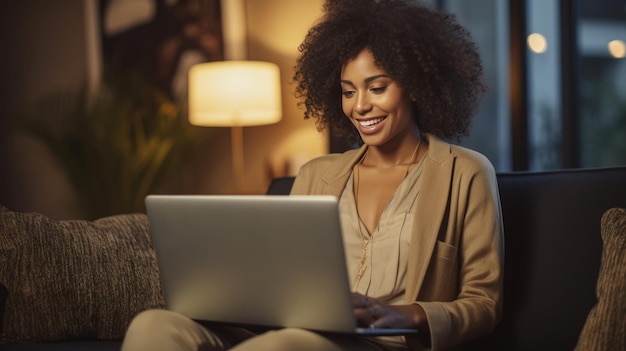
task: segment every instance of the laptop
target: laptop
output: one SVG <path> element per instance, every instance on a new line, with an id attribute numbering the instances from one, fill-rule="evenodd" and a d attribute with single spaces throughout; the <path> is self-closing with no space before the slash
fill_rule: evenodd
<path id="1" fill-rule="evenodd" d="M 337 198 L 332 196 L 228 195 L 149 195 L 145 200 L 167 308 L 196 320 L 221 322 L 247 326 L 282 327 L 302 328 L 321 332 L 352 333 L 370 335 L 397 335 L 417 333 L 412 329 L 358 328 L 352 311 L 352 302 L 341 231 Z"/>

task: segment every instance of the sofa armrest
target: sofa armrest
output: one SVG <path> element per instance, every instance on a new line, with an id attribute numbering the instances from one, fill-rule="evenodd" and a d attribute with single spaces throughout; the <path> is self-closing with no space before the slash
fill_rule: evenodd
<path id="1" fill-rule="evenodd" d="M 295 177 L 290 176 L 281 177 L 272 179 L 267 191 L 267 195 L 289 195 L 295 179 Z"/>
<path id="2" fill-rule="evenodd" d="M 0 335 L 2 334 L 3 330 L 2 331 L 3 326 L 4 314 L 6 303 L 6 301 L 8 297 L 8 291 L 6 287 L 4 285 L 0 284 Z"/>

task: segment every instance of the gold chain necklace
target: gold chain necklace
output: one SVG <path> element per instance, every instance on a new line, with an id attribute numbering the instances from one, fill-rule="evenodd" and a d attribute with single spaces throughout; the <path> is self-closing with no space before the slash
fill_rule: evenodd
<path id="1" fill-rule="evenodd" d="M 355 166 L 354 172 L 355 174 L 355 203 L 357 207 L 357 216 L 359 235 L 362 245 L 362 253 L 357 274 L 357 277 L 352 290 L 355 291 L 357 286 L 367 269 L 367 252 L 370 242 L 373 241 L 377 229 L 367 237 L 363 234 L 361 227 L 362 226 L 358 212 L 358 199 L 360 174 L 359 167 L 364 160 L 367 154 L 367 150 L 366 153 L 360 161 Z M 408 176 L 411 165 L 415 163 L 418 151 L 421 144 L 422 138 L 420 138 L 408 164 L 404 175 L 403 180 Z"/>

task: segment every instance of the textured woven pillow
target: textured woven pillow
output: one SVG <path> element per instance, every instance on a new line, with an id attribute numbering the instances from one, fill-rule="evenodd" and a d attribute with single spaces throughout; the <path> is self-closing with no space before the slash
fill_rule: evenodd
<path id="1" fill-rule="evenodd" d="M 596 288 L 597 304 L 591 309 L 580 335 L 576 349 L 582 351 L 592 350 L 596 351 L 605 350 L 626 350 L 626 209 L 612 208 L 605 212 L 602 218 L 601 227 L 603 246 L 602 259 Z"/>
<path id="2" fill-rule="evenodd" d="M 40 214 L 12 212 L 0 205 L 0 282 L 8 291 L 0 332 L 0 343 L 50 341 L 73 339 L 121 339 L 129 322 L 138 312 L 150 308 L 160 308 L 164 306 L 155 255 L 150 238 L 147 216 L 140 214 L 118 215 L 91 221 L 57 221 Z"/>

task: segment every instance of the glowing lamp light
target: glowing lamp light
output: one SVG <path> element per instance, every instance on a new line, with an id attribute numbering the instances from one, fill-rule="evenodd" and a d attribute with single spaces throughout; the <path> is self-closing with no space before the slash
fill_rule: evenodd
<path id="1" fill-rule="evenodd" d="M 533 52 L 538 53 L 543 53 L 547 51 L 547 41 L 544 36 L 538 33 L 533 33 L 528 36 L 527 41 L 528 46 Z"/>
<path id="2" fill-rule="evenodd" d="M 241 191 L 244 173 L 243 166 L 243 134 L 242 127 L 264 125 L 279 122 L 282 117 L 282 104 L 279 66 L 271 62 L 229 60 L 196 64 L 190 68 L 188 80 L 188 117 L 191 124 L 201 126 L 231 127 L 232 166 L 237 192 Z"/>
<path id="3" fill-rule="evenodd" d="M 626 45 L 623 41 L 619 40 L 613 40 L 608 43 L 608 50 L 609 52 L 612 57 L 621 59 L 626 57 Z"/>
<path id="4" fill-rule="evenodd" d="M 189 73 L 189 120 L 191 124 L 203 126 L 250 126 L 270 124 L 280 121 L 282 117 L 282 105 L 280 83 L 280 73 L 277 65 L 269 62 L 249 61 L 220 61 L 197 64 L 191 67 Z"/>

